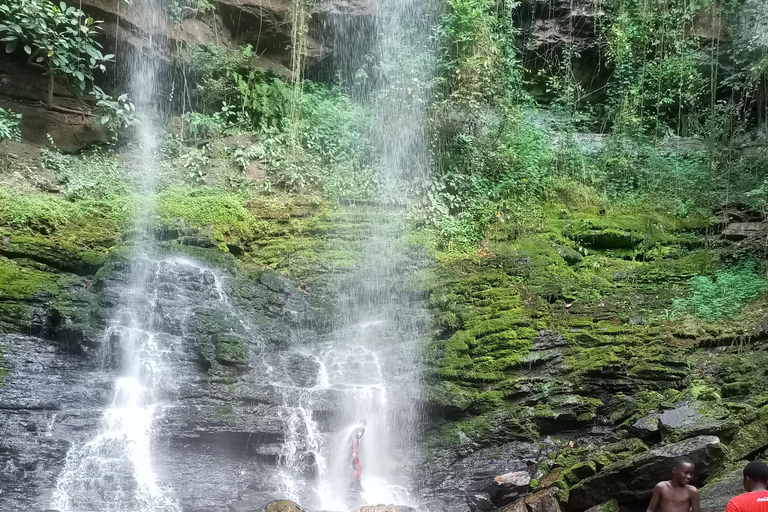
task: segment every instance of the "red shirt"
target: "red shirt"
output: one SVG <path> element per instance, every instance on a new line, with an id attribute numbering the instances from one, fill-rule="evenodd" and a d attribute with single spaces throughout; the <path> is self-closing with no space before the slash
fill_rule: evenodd
<path id="1" fill-rule="evenodd" d="M 768 512 L 768 491 L 756 491 L 754 492 L 748 492 L 731 499 L 726 506 L 726 512 Z"/>

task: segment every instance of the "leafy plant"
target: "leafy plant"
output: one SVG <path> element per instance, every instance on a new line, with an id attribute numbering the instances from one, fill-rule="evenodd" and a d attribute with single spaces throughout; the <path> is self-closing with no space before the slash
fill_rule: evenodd
<path id="1" fill-rule="evenodd" d="M 754 265 L 751 264 L 736 268 L 717 272 L 714 279 L 704 276 L 696 276 L 691 279 L 692 293 L 690 297 L 675 300 L 673 304 L 673 311 L 681 313 L 691 313 L 706 321 L 713 321 L 734 316 L 741 310 L 742 306 L 766 292 L 768 286 L 765 279 L 755 272 Z"/>
<path id="2" fill-rule="evenodd" d="M 98 69 L 104 71 L 106 63 L 114 60 L 114 55 L 102 54 L 102 46 L 97 40 L 100 31 L 99 22 L 88 16 L 81 10 L 61 2 L 58 6 L 48 0 L 7 0 L 0 5 L 0 42 L 4 43 L 6 53 L 12 53 L 21 47 L 28 56 L 28 64 L 41 69 L 49 78 L 47 101 L 49 108 L 53 108 L 55 77 L 64 75 L 76 89 L 85 92 L 93 83 L 93 70 Z"/>
<path id="3" fill-rule="evenodd" d="M 95 85 L 89 94 L 96 100 L 96 113 L 99 117 L 101 124 L 107 126 L 114 136 L 125 129 L 138 124 L 139 122 L 135 114 L 135 106 L 133 102 L 126 93 L 115 98 L 105 93 L 102 89 Z"/>
<path id="4" fill-rule="evenodd" d="M 21 135 L 20 130 L 20 123 L 22 115 L 6 109 L 0 108 L 0 141 L 3 141 L 5 148 L 5 167 L 7 172 L 9 163 L 8 142 L 10 140 L 19 140 Z"/>
<path id="5" fill-rule="evenodd" d="M 215 10 L 214 6 L 207 0 L 171 0 L 165 7 L 167 11 L 170 15 L 174 22 L 179 23 L 183 22 L 186 18 L 194 18 L 202 14 L 210 13 Z"/>
<path id="6" fill-rule="evenodd" d="M 112 201 L 121 200 L 129 196 L 130 182 L 130 174 L 124 171 L 121 172 L 118 160 L 109 154 L 97 151 L 83 157 L 79 157 L 63 154 L 54 148 L 43 150 L 41 156 L 42 164 L 54 173 L 58 182 L 63 185 L 63 196 L 69 201 Z"/>
<path id="7" fill-rule="evenodd" d="M 220 113 L 216 113 L 212 115 L 196 112 L 187 112 L 181 117 L 187 126 L 190 136 L 194 139 L 203 139 L 223 134 L 228 125 L 223 121 Z"/>

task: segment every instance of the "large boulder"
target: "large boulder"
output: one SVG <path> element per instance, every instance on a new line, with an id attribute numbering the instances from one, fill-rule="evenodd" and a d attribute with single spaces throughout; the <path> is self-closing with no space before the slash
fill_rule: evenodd
<path id="1" fill-rule="evenodd" d="M 526 498 L 525 502 L 530 512 L 560 512 L 560 509 L 558 501 L 555 496 L 557 489 L 553 487 L 534 493 Z"/>
<path id="2" fill-rule="evenodd" d="M 736 461 L 744 458 L 755 452 L 764 449 L 768 444 L 768 412 L 768 406 L 762 408 L 761 412 L 757 419 L 742 426 L 735 435 L 733 439 L 728 445 L 728 456 L 730 460 Z"/>
<path id="3" fill-rule="evenodd" d="M 646 440 L 654 438 L 659 435 L 660 427 L 660 419 L 661 413 L 655 412 L 639 419 L 632 424 L 630 428 L 630 432 L 641 439 Z"/>
<path id="4" fill-rule="evenodd" d="M 708 482 L 706 486 L 701 489 L 701 506 L 702 512 L 722 512 L 731 498 L 743 492 L 743 468 L 746 464 L 746 462 L 740 464 L 737 468 L 725 474 L 720 476 L 714 482 Z"/>
<path id="5" fill-rule="evenodd" d="M 684 455 L 690 456 L 696 466 L 696 474 L 699 479 L 709 474 L 716 464 L 724 458 L 725 448 L 716 436 L 701 436 L 676 443 L 660 447 L 608 466 L 598 473 L 580 482 L 571 489 L 568 504 L 570 510 L 584 510 L 599 504 L 608 499 L 616 499 L 620 502 L 632 502 L 650 499 L 655 484 L 661 479 L 670 474 L 672 458 Z"/>
<path id="6" fill-rule="evenodd" d="M 679 403 L 676 408 L 665 412 L 659 416 L 659 427 L 665 440 L 674 442 L 683 439 L 701 435 L 722 435 L 735 430 L 738 426 L 738 421 L 731 419 L 720 419 L 702 414 L 699 409 L 700 404 L 694 401 Z"/>

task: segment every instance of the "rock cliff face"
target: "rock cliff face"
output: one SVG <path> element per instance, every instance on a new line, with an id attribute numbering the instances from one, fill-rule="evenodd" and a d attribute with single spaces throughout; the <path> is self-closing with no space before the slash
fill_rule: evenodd
<path id="1" fill-rule="evenodd" d="M 122 0 L 85 0 L 79 4 L 86 13 L 102 22 L 104 52 L 116 54 L 115 64 L 109 68 L 104 80 L 122 92 L 131 78 L 133 62 L 137 59 L 157 59 L 163 62 L 161 95 L 165 99 L 171 94 L 173 79 L 172 56 L 183 45 L 212 44 L 227 46 L 251 44 L 254 50 L 253 67 L 270 70 L 287 79 L 291 79 L 292 5 L 289 0 L 221 0 L 210 2 L 214 10 L 202 12 L 192 9 L 183 9 L 177 13 L 165 12 L 152 27 L 147 27 L 141 15 L 142 2 L 126 2 Z M 48 87 L 47 77 L 25 64 L 23 55 L 10 56 L 4 53 L 0 57 L 0 107 L 13 109 L 23 115 L 21 128 L 24 139 L 42 146 L 48 145 L 48 133 L 60 150 L 73 153 L 89 146 L 109 143 L 110 135 L 86 105 L 61 81 L 56 86 L 55 103 L 59 108 L 50 111 L 44 105 Z M 313 4 L 312 19 L 304 44 L 304 58 L 307 66 L 316 67 L 333 55 L 334 36 L 327 31 L 334 25 L 323 22 L 328 16 L 353 20 L 370 17 L 375 6 L 370 0 L 328 0 Z"/>
<path id="2" fill-rule="evenodd" d="M 721 258 L 745 249 L 763 236 L 731 225 L 715 238 L 704 238 L 700 226 L 650 217 L 644 220 L 602 216 L 601 212 L 572 211 L 565 205 L 553 205 L 539 229 L 522 236 L 493 232 L 479 260 L 438 264 L 431 300 L 441 332 L 428 348 L 432 365 L 428 372 L 430 404 L 444 421 L 436 423 L 427 442 L 429 472 L 424 486 L 452 499 L 453 509 L 489 510 L 500 507 L 492 476 L 526 469 L 534 475 L 530 493 L 552 490 L 561 508 L 578 512 L 615 500 L 622 509 L 645 506 L 655 482 L 667 476 L 671 458 L 684 453 L 697 460 L 697 485 L 717 483 L 721 470 L 746 457 L 754 457 L 768 447 L 764 417 L 768 400 L 761 367 L 764 355 L 759 347 L 766 335 L 762 300 L 733 320 L 705 324 L 670 314 L 672 298 L 685 296 L 690 276 L 709 273 Z M 749 363 L 738 355 L 737 345 L 749 353 Z M 663 257 L 647 257 L 657 250 Z"/>
<path id="3" fill-rule="evenodd" d="M 313 362 L 288 354 L 296 343 L 317 336 L 304 327 L 313 318 L 305 295 L 279 275 L 267 273 L 251 279 L 237 279 L 222 272 L 217 274 L 189 259 L 162 258 L 149 264 L 157 276 L 146 292 L 159 295 L 152 329 L 175 348 L 168 364 L 178 390 L 158 429 L 159 442 L 155 464 L 162 482 L 176 487 L 186 510 L 222 509 L 247 487 L 256 485 L 265 501 L 276 489 L 268 474 L 283 446 L 286 435 L 280 413 L 285 398 L 271 383 L 282 379 L 262 379 L 266 366 L 291 379 L 299 379 L 297 386 L 311 386 Z M 0 392 L 3 438 L 1 456 L 8 477 L 0 485 L 7 510 L 47 509 L 69 449 L 87 442 L 98 433 L 105 405 L 110 402 L 114 383 L 113 373 L 121 353 L 119 334 L 107 328 L 129 282 L 127 262 L 119 256 L 89 263 L 68 254 L 62 246 L 53 250 L 60 258 L 39 256 L 31 243 L 26 246 L 30 253 L 7 249 L 15 242 L 7 242 L 3 252 L 12 259 L 0 261 L 5 267 L 18 266 L 17 282 L 33 283 L 33 275 L 52 274 L 51 286 L 16 301 L 3 289 L 3 331 L 33 332 L 42 338 L 19 335 L 0 336 L 4 377 Z M 45 259 L 51 265 L 39 272 L 23 256 Z M 333 407 L 332 398 L 325 405 Z"/>

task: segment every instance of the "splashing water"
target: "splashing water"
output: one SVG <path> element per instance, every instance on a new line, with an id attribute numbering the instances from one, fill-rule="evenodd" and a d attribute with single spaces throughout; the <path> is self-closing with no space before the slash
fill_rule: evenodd
<path id="1" fill-rule="evenodd" d="M 147 512 L 175 512 L 180 510 L 164 487 L 158 484 L 151 457 L 153 426 L 165 407 L 164 402 L 174 396 L 175 383 L 166 361 L 172 357 L 179 341 L 178 337 L 161 336 L 153 328 L 160 287 L 165 282 L 163 268 L 177 263 L 159 262 L 144 258 L 135 260 L 132 266 L 130 286 L 121 293 L 123 302 L 106 333 L 103 342 L 106 351 L 119 346 L 118 354 L 106 353 L 107 364 L 118 362 L 121 367 L 120 375 L 115 382 L 112 403 L 102 417 L 100 431 L 92 440 L 79 447 L 75 447 L 68 453 L 64 469 L 59 477 L 54 495 L 53 508 L 63 512 L 87 510 Z"/>
<path id="2" fill-rule="evenodd" d="M 181 510 L 169 491 L 159 483 L 152 464 L 152 441 L 154 426 L 174 393 L 174 378 L 166 362 L 177 348 L 178 338 L 161 336 L 154 328 L 161 285 L 164 280 L 163 267 L 180 263 L 169 261 L 157 261 L 152 256 L 154 251 L 155 173 L 158 133 L 155 121 L 157 108 L 158 44 L 149 34 L 159 33 L 162 0 L 144 0 L 136 3 L 135 7 L 146 35 L 130 64 L 130 88 L 138 108 L 137 114 L 141 123 L 138 130 L 140 165 L 134 199 L 137 213 L 134 219 L 135 233 L 129 283 L 118 292 L 120 305 L 104 337 L 104 357 L 108 366 L 119 366 L 119 376 L 115 382 L 112 403 L 102 417 L 100 431 L 93 439 L 81 446 L 74 446 L 67 455 L 65 466 L 58 478 L 52 507 L 63 512 L 89 510 L 132 512 L 176 512 Z M 117 347 L 119 351 L 116 358 L 113 350 Z"/>
<path id="3" fill-rule="evenodd" d="M 313 389 L 307 390 L 286 423 L 291 455 L 281 459 L 283 487 L 293 499 L 302 499 L 304 505 L 325 510 L 348 510 L 364 504 L 386 503 L 415 505 L 408 465 L 418 458 L 419 401 L 420 389 L 417 364 L 417 348 L 428 327 L 428 316 L 409 278 L 418 262 L 407 256 L 401 240 L 403 233 L 402 212 L 372 209 L 366 213 L 370 231 L 363 242 L 364 256 L 360 269 L 341 284 L 335 334 L 311 352 L 321 364 L 322 377 Z M 381 198 L 392 205 L 408 202 L 406 190 L 419 185 L 428 177 L 429 149 L 426 120 L 434 58 L 429 28 L 435 24 L 438 8 L 433 0 L 383 0 L 378 2 L 374 25 L 363 16 L 353 22 L 343 16 L 326 19 L 326 26 L 334 35 L 334 60 L 341 85 L 360 101 L 372 104 L 376 115 L 373 138 L 378 148 L 382 178 Z M 351 462 L 348 458 L 350 437 L 357 419 L 366 418 L 367 426 L 360 450 L 363 492 L 350 494 Z M 313 401 L 322 399 L 332 393 L 336 414 L 330 423 L 335 435 L 317 440 L 318 421 L 305 412 L 314 408 Z M 374 46 L 377 57 L 376 75 L 360 82 L 369 47 Z M 295 453 L 302 449 L 314 453 L 316 477 L 303 479 L 307 461 Z M 312 493 L 296 492 L 307 481 Z"/>

